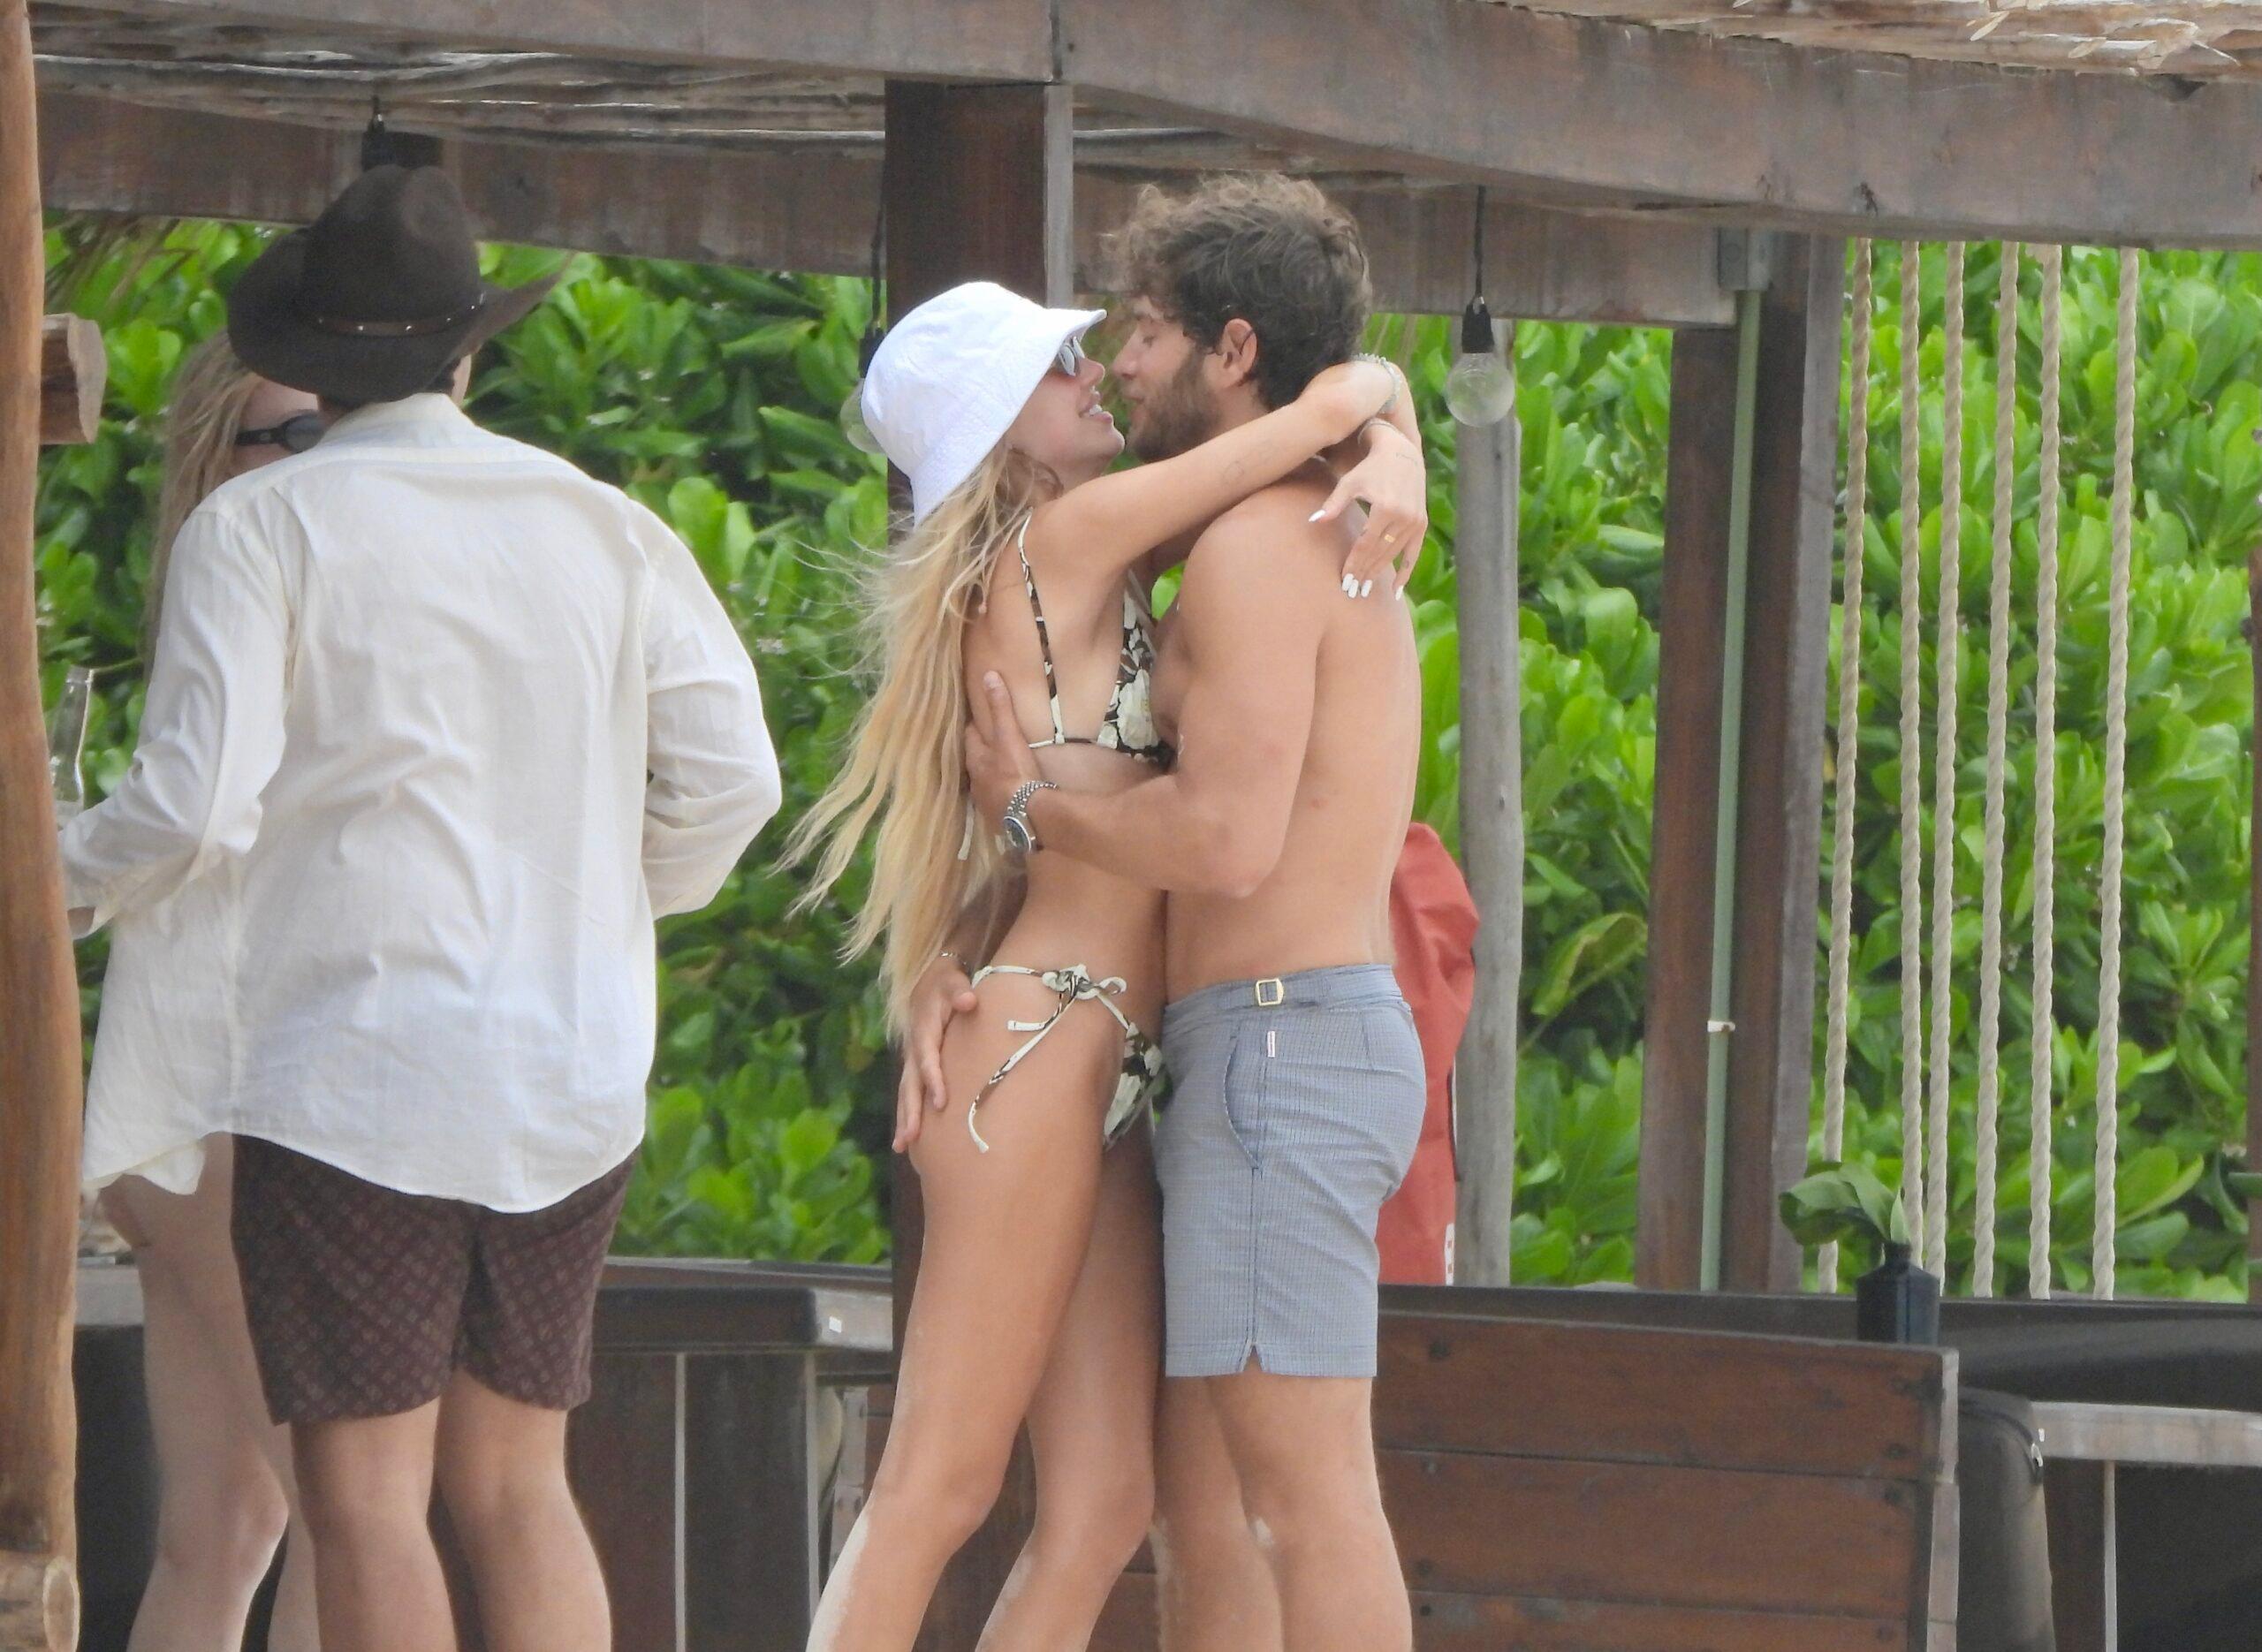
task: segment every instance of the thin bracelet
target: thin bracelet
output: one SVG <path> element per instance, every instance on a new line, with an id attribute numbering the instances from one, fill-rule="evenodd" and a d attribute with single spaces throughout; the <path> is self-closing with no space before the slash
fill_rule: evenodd
<path id="1" fill-rule="evenodd" d="M 944 948 L 938 953 L 938 959 L 947 959 L 958 965 L 962 972 L 970 974 L 972 967 L 964 958 L 955 951 Z"/>

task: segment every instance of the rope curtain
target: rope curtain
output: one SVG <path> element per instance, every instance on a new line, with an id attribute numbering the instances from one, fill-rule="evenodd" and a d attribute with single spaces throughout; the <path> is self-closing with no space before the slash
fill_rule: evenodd
<path id="1" fill-rule="evenodd" d="M 1967 247 L 1945 246 L 1942 458 L 1932 868 L 1925 906 L 1920 578 L 1922 280 L 1919 246 L 1901 245 L 1900 884 L 1902 1172 L 1899 1192 L 1921 1262 L 1945 1278 L 1952 1190 L 1949 1178 L 1963 399 L 1962 310 Z M 1998 285 L 1975 1128 L 1973 1292 L 1995 1293 L 2002 1077 L 2000 1072 L 2020 283 L 2028 248 L 2002 246 Z M 2040 278 L 2028 1295 L 2052 1295 L 2052 1168 L 2054 1161 L 2054 901 L 2062 414 L 2063 248 L 2032 247 Z M 2102 860 L 2092 1287 L 2100 1299 L 2114 1294 L 2119 1027 L 2139 265 L 2137 253 L 2121 253 L 2116 338 Z M 1823 1156 L 1834 1162 L 1844 1154 L 1845 1080 L 1848 1051 L 1856 768 L 1858 759 L 1863 542 L 1868 508 L 1867 390 L 1874 327 L 1874 244 L 1856 241 L 1851 282 L 1848 440 L 1824 1084 Z M 1818 1283 L 1839 1287 L 1835 1247 L 1819 1253 Z"/>
<path id="2" fill-rule="evenodd" d="M 2137 311 L 2140 272 L 2136 250 L 2122 250 L 2116 353 L 2115 426 L 2108 605 L 2108 655 L 2100 922 L 2100 974 L 2096 1089 L 2095 1203 L 2091 1259 L 2093 1293 L 2102 1300 L 2114 1297 L 2117 1216 L 2117 1119 L 2122 893 L 2125 812 L 2126 708 L 2133 492 Z"/>
<path id="3" fill-rule="evenodd" d="M 2053 1161 L 2054 869 L 2057 614 L 2061 467 L 2061 363 L 2062 249 L 2052 244 L 2038 249 L 2042 275 L 2037 591 L 2038 624 L 2034 790 L 2036 810 L 2033 845 L 2034 917 L 2031 999 L 2029 1297 L 2040 1301 L 2051 1296 L 2052 1171 Z"/>
<path id="4" fill-rule="evenodd" d="M 1921 250 L 1918 243 L 1901 243 L 1900 274 L 1901 458 L 1900 700 L 1900 816 L 1901 993 L 1902 1157 L 1900 1191 L 1916 1254 L 1924 1255 L 1924 1085 L 1922 866 L 1920 497 L 1921 466 L 1919 346 L 1921 337 Z"/>
<path id="5" fill-rule="evenodd" d="M 2008 663 L 2014 498 L 2016 460 L 2017 322 L 2022 249 L 2016 242 L 2001 246 L 1997 321 L 1993 530 L 1990 600 L 1977 1120 L 1974 1295 L 1993 1295 L 1999 1146 L 2000 989 L 2006 752 L 2008 741 Z"/>
<path id="6" fill-rule="evenodd" d="M 1944 296 L 1943 436 L 1937 594 L 1937 680 L 1934 774 L 1932 963 L 1930 991 L 1930 1074 L 1925 1170 L 1925 1268 L 1945 1279 L 1949 1206 L 1949 1123 L 1951 1095 L 1954 885 L 1961 626 L 1960 602 L 1963 403 L 1963 307 L 1966 247 L 1956 241 L 1947 246 Z"/>
<path id="7" fill-rule="evenodd" d="M 1839 687 L 1835 751 L 1835 784 L 1822 1157 L 1833 1163 L 1842 1158 L 1851 943 L 1851 909 L 1865 535 L 1867 515 L 1868 380 L 1873 327 L 1873 245 L 1863 238 L 1855 242 L 1848 376 L 1849 394 Z M 1834 1242 L 1822 1247 L 1817 1256 L 1819 1288 L 1834 1292 L 1840 1285 L 1838 1247 Z"/>

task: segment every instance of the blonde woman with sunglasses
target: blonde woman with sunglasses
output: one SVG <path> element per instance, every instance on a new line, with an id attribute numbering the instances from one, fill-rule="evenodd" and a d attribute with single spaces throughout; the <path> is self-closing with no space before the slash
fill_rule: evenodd
<path id="1" fill-rule="evenodd" d="M 232 1171 L 230 1137 L 216 1133 L 195 1154 L 173 1156 L 114 1179 L 100 1194 L 103 1212 L 133 1248 L 144 1302 L 144 1378 L 157 1461 L 159 1506 L 156 1562 L 137 1614 L 128 1652 L 238 1652 L 254 1595 L 289 1532 L 267 1643 L 269 1652 L 312 1652 L 317 1647 L 311 1547 L 297 1510 L 288 1431 L 269 1422 L 253 1359 L 230 1232 Z M 184 519 L 224 481 L 315 444 L 323 430 L 315 398 L 252 374 L 217 334 L 193 349 L 179 368 L 165 417 L 163 468 L 148 587 L 144 650 L 153 648 L 172 543 Z"/>
<path id="2" fill-rule="evenodd" d="M 988 1620 L 983 1652 L 1054 1652 L 1085 1645 L 1114 1581 L 1145 1535 L 1153 1503 L 1153 1417 L 1159 1367 L 1160 1264 L 1158 1199 L 1144 1118 L 1164 1080 L 1152 1034 L 1163 1004 L 1161 894 L 1057 857 L 1017 867 L 989 823 L 971 819 L 962 773 L 969 708 L 988 672 L 1003 676 L 1044 774 L 1082 790 L 1124 789 L 1173 761 L 1151 716 L 1150 582 L 1211 519 L 1325 453 L 1378 450 L 1345 474 L 1325 512 L 1366 499 L 1370 524 L 1346 563 L 1347 589 L 1393 600 L 1403 577 L 1385 541 L 1418 547 L 1424 524 L 1419 450 L 1396 370 L 1370 358 L 1328 368 L 1289 404 L 1170 458 L 1119 471 L 1124 439 L 1099 397 L 1104 371 L 1079 342 L 1102 312 L 1044 308 L 988 283 L 941 294 L 902 318 L 878 351 L 861 396 L 863 418 L 911 487 L 911 523 L 871 577 L 867 618 L 874 686 L 839 778 L 794 835 L 793 853 L 818 856 L 812 902 L 841 880 L 868 836 L 875 851 L 851 945 L 880 950 L 892 1025 L 902 1033 L 915 989 L 937 959 L 966 959 L 975 1004 L 943 1042 L 932 1112 L 916 1073 L 907 1072 L 896 1139 L 919 1173 L 926 1224 L 889 1438 L 870 1497 L 817 1611 L 810 1645 L 828 1652 L 902 1652 L 913 1645 L 944 1565 L 988 1515 L 1023 1423 L 1034 1447 L 1036 1528 Z"/>

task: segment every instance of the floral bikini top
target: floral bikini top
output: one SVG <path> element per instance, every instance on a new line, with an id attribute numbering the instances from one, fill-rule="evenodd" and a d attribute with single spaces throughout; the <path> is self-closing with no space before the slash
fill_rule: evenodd
<path id="1" fill-rule="evenodd" d="M 1032 750 L 1081 743 L 1116 750 L 1161 768 L 1173 762 L 1175 750 L 1157 733 L 1151 709 L 1151 682 L 1156 655 L 1148 629 L 1146 608 L 1127 580 L 1123 597 L 1120 652 L 1115 685 L 1095 737 L 1073 737 L 1066 732 L 1048 628 L 1024 543 L 1029 519 L 1024 519 L 1015 542 L 1042 654 L 1052 731 L 1050 739 L 1030 742 Z"/>

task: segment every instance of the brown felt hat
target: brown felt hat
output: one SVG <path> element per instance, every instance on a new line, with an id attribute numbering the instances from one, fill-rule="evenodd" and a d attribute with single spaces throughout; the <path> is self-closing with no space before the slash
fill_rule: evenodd
<path id="1" fill-rule="evenodd" d="M 342 402 L 394 401 L 428 389 L 441 371 L 527 314 L 554 285 L 556 275 L 512 289 L 483 281 L 467 211 L 453 180 L 436 168 L 383 165 L 362 173 L 307 229 L 280 237 L 239 277 L 228 298 L 228 329 L 237 355 L 253 370 L 273 382 Z"/>

